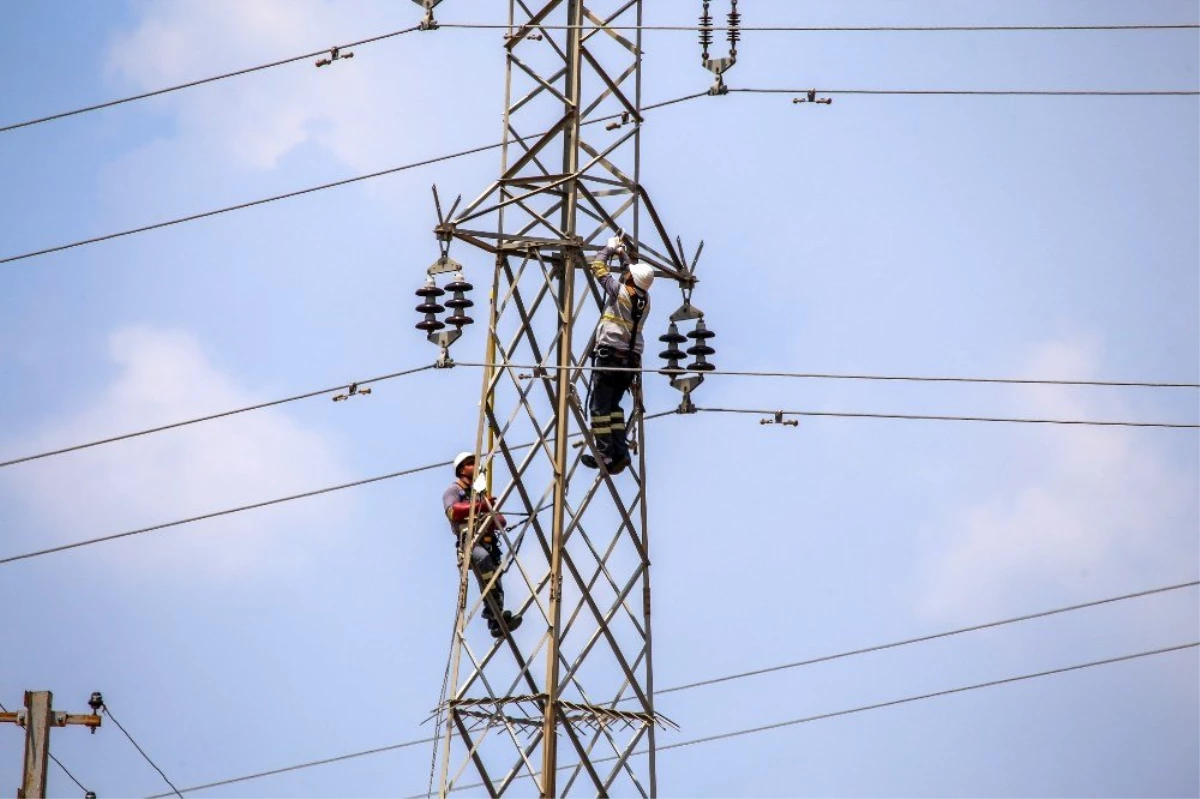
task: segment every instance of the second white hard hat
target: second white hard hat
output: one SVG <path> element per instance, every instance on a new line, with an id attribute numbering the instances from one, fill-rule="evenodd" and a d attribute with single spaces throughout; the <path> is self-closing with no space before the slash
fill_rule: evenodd
<path id="1" fill-rule="evenodd" d="M 453 459 L 453 466 L 455 475 L 458 476 L 460 468 L 463 464 L 465 462 L 469 460 L 474 461 L 474 453 L 470 452 L 461 452 Z"/>
<path id="2" fill-rule="evenodd" d="M 643 290 L 648 290 L 655 278 L 653 267 L 645 263 L 639 262 L 630 265 L 628 269 L 635 286 Z"/>

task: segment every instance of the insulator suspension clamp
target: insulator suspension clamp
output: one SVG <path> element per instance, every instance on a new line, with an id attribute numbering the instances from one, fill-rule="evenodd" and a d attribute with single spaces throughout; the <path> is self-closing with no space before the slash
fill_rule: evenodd
<path id="1" fill-rule="evenodd" d="M 699 23 L 699 37 L 702 53 L 701 64 L 715 75 L 715 81 L 708 91 L 709 96 L 723 95 L 729 93 L 723 79 L 723 74 L 737 63 L 737 45 L 741 37 L 741 16 L 737 9 L 737 0 L 731 0 L 731 9 L 727 17 L 727 40 L 730 46 L 729 56 L 721 58 L 710 58 L 709 48 L 712 43 L 714 30 L 709 10 L 710 0 L 704 0 Z"/>

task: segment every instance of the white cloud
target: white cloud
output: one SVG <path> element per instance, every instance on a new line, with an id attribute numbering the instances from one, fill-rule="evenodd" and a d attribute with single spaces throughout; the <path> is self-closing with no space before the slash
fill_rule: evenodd
<path id="1" fill-rule="evenodd" d="M 13 499 L 25 507 L 36 526 L 51 531 L 45 538 L 10 541 L 34 549 L 160 523 L 348 481 L 335 445 L 318 433 L 297 425 L 283 409 L 266 409 L 15 466 Z M 133 326 L 111 335 L 108 352 L 119 369 L 110 384 L 81 411 L 26 440 L 4 447 L 9 452 L 37 452 L 261 402 L 209 363 L 196 340 L 186 333 Z M 97 547 L 94 554 L 124 568 L 180 570 L 204 576 L 240 576 L 290 562 L 295 554 L 317 551 L 346 509 L 347 497 L 299 501 L 189 525 Z"/>
<path id="2" fill-rule="evenodd" d="M 172 138 L 187 142 L 195 157 L 227 156 L 244 167 L 270 169 L 291 151 L 309 141 L 326 148 L 340 161 L 361 171 L 395 161 L 398 143 L 415 138 L 436 139 L 440 130 L 437 116 L 420 112 L 421 101 L 433 96 L 427 84 L 436 71 L 419 69 L 413 58 L 401 68 L 411 41 L 390 49 L 387 42 L 366 48 L 352 60 L 319 70 L 304 61 L 165 96 L 159 102 L 176 114 L 177 130 Z M 140 90 L 150 90 L 294 55 L 314 47 L 399 29 L 419 19 L 418 7 L 388 3 L 346 4 L 323 0 L 160 0 L 138 6 L 140 21 L 134 29 L 116 36 L 109 49 L 108 73 L 120 82 Z"/>
<path id="3" fill-rule="evenodd" d="M 1030 449 L 1019 454 L 1020 471 L 1001 481 L 986 495 L 948 512 L 939 523 L 924 531 L 925 559 L 920 606 L 925 613 L 942 618 L 976 617 L 1014 607 L 1013 599 L 1025 596 L 1076 598 L 1081 585 L 1090 597 L 1099 590 L 1150 587 L 1193 575 L 1177 571 L 1177 565 L 1194 563 L 1196 555 L 1194 520 L 1197 496 L 1196 477 L 1171 464 L 1159 431 L 1094 428 L 1049 428 L 1034 438 Z M 1095 374 L 1100 347 L 1096 341 L 1058 341 L 1045 344 L 1033 355 L 1027 374 L 1031 377 Z M 1034 411 L 1049 418 L 1101 418 L 1121 415 L 1120 401 L 1094 401 L 1095 391 L 1041 386 L 1034 390 Z"/>

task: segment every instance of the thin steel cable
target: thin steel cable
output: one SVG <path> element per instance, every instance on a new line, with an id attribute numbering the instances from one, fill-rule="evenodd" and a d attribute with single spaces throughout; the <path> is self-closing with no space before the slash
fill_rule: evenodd
<path id="1" fill-rule="evenodd" d="M 50 758 L 79 788 L 85 795 L 91 793 L 72 773 L 52 752 L 47 752 Z M 2 702 L 0 704 L 0 712 L 9 712 Z"/>
<path id="2" fill-rule="evenodd" d="M 679 742 L 657 748 L 661 751 L 732 738 L 837 717 L 976 690 L 1067 673 L 1080 670 L 1200 647 L 1200 641 L 1178 645 L 1027 674 L 979 683 L 878 703 L 771 724 L 747 729 Z"/>
<path id="3" fill-rule="evenodd" d="M 232 416 L 252 411 L 273 407 L 338 391 L 346 390 L 349 386 L 344 385 L 307 392 L 284 398 L 177 422 L 53 450 L 0 462 L 0 468 L 81 450 L 195 424 Z M 434 368 L 433 364 L 359 381 L 355 385 L 363 386 L 386 381 L 417 373 Z"/>
<path id="4" fill-rule="evenodd" d="M 331 53 L 331 47 L 312 52 L 180 84 L 135 95 L 25 121 L 6 125 L 0 128 L 1 133 L 86 113 L 182 90 L 230 78 L 289 64 Z M 339 46 L 338 49 L 346 49 L 397 37 L 418 30 L 420 26 L 415 26 Z"/>
<path id="5" fill-rule="evenodd" d="M 773 416 L 779 414 L 786 416 L 816 417 L 860 418 L 895 420 L 912 420 L 1035 424 L 1079 426 L 1190 429 L 1200 429 L 1200 424 L 1187 423 L 1055 419 L 1034 418 L 934 415 L 883 413 L 779 410 L 762 410 L 735 408 L 715 408 L 697 407 L 697 412 L 740 414 L 749 414 L 763 416 Z"/>
<path id="6" fill-rule="evenodd" d="M 681 685 L 657 691 L 657 695 L 683 691 L 739 679 L 827 662 L 951 637 L 973 632 L 1004 626 L 1153 595 L 1200 586 L 1200 580 L 1196 580 L 1053 609 L 947 631 L 844 652 L 700 681 Z"/>
<path id="7" fill-rule="evenodd" d="M 919 376 L 719 370 L 702 373 L 707 376 L 764 377 L 866 381 L 956 383 L 1109 387 L 1137 387 L 1158 389 L 1177 388 L 1198 389 L 1200 384 L 1188 383 L 1082 380 Z M 1 468 L 172 429 L 314 397 L 347 389 L 345 384 L 236 409 L 40 453 L 0 462 Z M 413 374 L 434 367 L 425 366 L 359 381 L 357 385 L 364 386 Z M 577 366 L 571 369 L 582 371 L 625 371 L 662 374 L 661 370 L 646 368 Z M 558 366 L 536 367 L 532 365 L 506 364 L 506 368 L 557 370 Z M 486 364 L 456 361 L 455 366 L 482 367 Z"/>
<path id="8" fill-rule="evenodd" d="M 1022 622 L 1044 617 L 1196 586 L 1200 585 L 1200 581 L 1185 583 L 1137 592 L 1003 620 L 877 646 L 863 648 L 825 657 L 740 673 L 656 691 L 656 695 L 687 690 L 725 681 L 740 679 L 765 673 L 824 662 L 887 649 L 919 643 L 969 632 Z M 191 787 L 183 790 L 191 791 L 237 783 L 275 774 L 417 745 L 434 742 L 436 738 L 430 737 L 320 760 L 311 761 L 290 766 Z M 163 799 L 171 794 L 159 794 L 146 799 Z"/>
<path id="9" fill-rule="evenodd" d="M 890 95 L 913 96 L 996 96 L 1097 97 L 1148 97 L 1193 96 L 1200 95 L 1198 90 L 980 90 L 934 89 L 814 89 L 818 94 L 831 95 Z M 729 88 L 729 93 L 779 94 L 803 95 L 813 90 L 812 86 L 804 89 L 758 88 Z"/>
<path id="10" fill-rule="evenodd" d="M 715 370 L 701 371 L 681 368 L 680 374 L 697 374 L 707 376 L 735 376 L 867 381 L 960 383 L 1116 387 L 1178 388 L 1200 389 L 1200 383 L 1056 379 L 916 376 L 776 371 Z M 580 365 L 569 367 L 574 371 L 634 372 L 644 374 L 667 374 L 662 369 L 627 367 L 604 367 Z M 556 370 L 561 367 L 555 365 L 513 364 L 504 363 L 502 368 Z M 456 366 L 483 367 L 484 363 L 456 361 Z"/>
<path id="11" fill-rule="evenodd" d="M 306 762 L 279 768 L 213 782 L 184 788 L 183 792 L 193 792 L 205 789 L 229 785 L 289 772 L 353 759 L 396 750 L 432 742 L 434 738 L 425 738 L 372 749 L 355 752 L 328 758 Z M 174 794 L 168 793 L 151 795 L 145 799 L 164 799 Z"/>
<path id="12" fill-rule="evenodd" d="M 0 264 L 5 264 L 164 228 L 296 197 L 438 163 L 501 148 L 505 142 L 498 142 L 383 170 L 221 208 L 161 222 L 11 256 L 0 258 Z M 699 92 L 645 106 L 641 110 L 645 112 L 706 96 L 708 92 Z M 591 125 L 618 118 L 622 115 L 617 113 L 588 120 L 581 125 Z M 533 134 L 526 138 L 537 138 L 544 133 Z"/>
<path id="13" fill-rule="evenodd" d="M 451 460 L 435 463 L 301 493 L 209 513 L 170 522 L 70 543 L 0 559 L 0 565 L 128 537 L 157 531 L 200 521 L 334 492 L 422 472 L 451 465 Z M 664 411 L 645 417 L 647 420 L 666 416 L 675 415 L 675 411 Z M 534 446 L 535 441 L 510 447 L 513 451 Z M 582 435 L 582 433 L 573 433 L 572 438 Z"/>
<path id="14" fill-rule="evenodd" d="M 142 528 L 70 543 L 18 555 L 0 558 L 0 566 L 17 561 L 147 533 L 200 521 L 329 493 L 430 470 L 450 465 L 451 461 L 435 463 L 316 490 L 209 513 L 188 518 Z"/>
<path id="15" fill-rule="evenodd" d="M 729 739 L 834 718 L 987 688 L 1056 675 L 1200 647 L 1200 641 L 1111 658 L 975 684 L 827 713 L 708 736 L 656 747 L 656 752 L 662 752 L 679 748 Z M 456 792 L 485 786 L 485 783 L 474 783 L 455 787 L 451 792 Z M 617 760 L 616 755 L 596 759 L 591 762 L 599 763 Z M 579 764 L 573 763 L 558 767 L 559 771 L 576 768 Z M 648 749 L 634 751 L 631 756 L 648 754 Z M 422 799 L 425 794 L 417 794 L 406 799 Z M 529 779 L 529 774 L 523 774 L 513 779 Z"/>
<path id="16" fill-rule="evenodd" d="M 117 726 L 135 748 L 142 756 L 159 774 L 167 784 L 171 787 L 173 792 L 180 799 L 184 799 L 184 797 L 159 766 L 153 761 L 136 741 L 112 714 L 106 703 L 101 706 L 104 712 Z"/>
<path id="17" fill-rule="evenodd" d="M 1082 25 L 940 26 L 764 26 L 738 26 L 738 30 L 745 32 L 972 32 L 1075 31 L 1190 30 L 1200 28 L 1196 23 L 1174 24 Z M 701 28 L 697 26 L 655 25 L 605 25 L 607 30 L 699 32 Z M 501 24 L 439 23 L 439 28 L 456 29 L 508 30 L 516 26 Z M 597 30 L 599 26 L 587 25 L 582 26 L 537 24 L 528 27 L 545 30 L 568 30 L 577 27 L 583 30 Z M 714 25 L 705 29 L 715 31 L 729 31 L 729 26 Z"/>

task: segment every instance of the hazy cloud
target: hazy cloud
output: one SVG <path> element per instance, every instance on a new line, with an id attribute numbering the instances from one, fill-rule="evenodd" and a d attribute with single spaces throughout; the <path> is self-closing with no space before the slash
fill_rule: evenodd
<path id="1" fill-rule="evenodd" d="M 21 465 L 12 477 L 15 497 L 46 535 L 20 541 L 24 548 L 54 545 L 178 519 L 312 489 L 348 479 L 334 442 L 293 422 L 283 409 L 267 409 Z M 33 436 L 5 447 L 8 452 L 36 452 L 261 402 L 210 363 L 195 338 L 183 332 L 131 326 L 110 336 L 109 353 L 118 370 L 111 381 L 87 406 Z M 199 574 L 242 574 L 276 564 L 318 544 L 345 509 L 345 497 L 302 501 L 200 523 L 100 547 L 113 561 L 139 568 L 187 565 Z"/>

